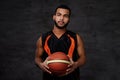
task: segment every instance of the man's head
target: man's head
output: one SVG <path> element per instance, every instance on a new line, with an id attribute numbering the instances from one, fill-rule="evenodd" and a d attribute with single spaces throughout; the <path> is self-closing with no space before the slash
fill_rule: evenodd
<path id="1" fill-rule="evenodd" d="M 71 14 L 71 9 L 66 5 L 60 5 L 55 9 L 54 14 L 55 16 L 56 13 L 58 8 L 67 9 L 69 12 L 69 18 Z"/>
<path id="2" fill-rule="evenodd" d="M 62 29 L 66 28 L 70 20 L 71 10 L 68 6 L 64 5 L 62 5 L 58 6 L 55 10 L 55 14 L 54 12 L 53 18 L 55 25 L 57 28 Z"/>

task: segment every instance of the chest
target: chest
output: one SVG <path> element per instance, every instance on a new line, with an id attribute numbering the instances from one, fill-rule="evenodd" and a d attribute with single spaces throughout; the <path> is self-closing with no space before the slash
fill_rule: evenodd
<path id="1" fill-rule="evenodd" d="M 59 38 L 58 39 L 55 35 L 51 35 L 50 39 L 48 41 L 48 45 L 51 51 L 52 52 L 61 51 L 67 53 L 68 50 L 70 46 L 71 42 L 68 36 L 67 35 L 63 35 Z"/>

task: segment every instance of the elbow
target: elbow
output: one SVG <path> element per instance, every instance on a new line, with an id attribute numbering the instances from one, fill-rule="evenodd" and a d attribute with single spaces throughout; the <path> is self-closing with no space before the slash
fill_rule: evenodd
<path id="1" fill-rule="evenodd" d="M 86 63 L 86 57 L 84 57 L 83 61 L 83 65 L 87 64 Z"/>
<path id="2" fill-rule="evenodd" d="M 36 65 L 37 63 L 36 58 L 35 57 L 34 62 Z"/>

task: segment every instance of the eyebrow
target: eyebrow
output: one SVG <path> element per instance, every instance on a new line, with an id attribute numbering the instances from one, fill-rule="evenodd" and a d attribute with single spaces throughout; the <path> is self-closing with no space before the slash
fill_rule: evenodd
<path id="1" fill-rule="evenodd" d="M 58 14 L 62 14 L 59 12 L 55 13 Z M 68 16 L 70 15 L 68 14 L 63 14 Z"/>

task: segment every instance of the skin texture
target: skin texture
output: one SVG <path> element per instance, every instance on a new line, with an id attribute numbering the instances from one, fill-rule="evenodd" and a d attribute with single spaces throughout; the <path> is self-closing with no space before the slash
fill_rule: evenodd
<path id="1" fill-rule="evenodd" d="M 54 34 L 55 34 L 58 39 L 66 32 L 66 28 L 70 20 L 70 14 L 68 9 L 58 8 L 56 12 L 53 16 L 53 20 L 55 23 L 53 27 L 53 30 L 52 30 Z M 66 74 L 63 75 L 65 75 L 69 74 L 74 71 L 77 67 L 80 67 L 84 65 L 86 61 L 86 59 L 84 47 L 83 41 L 81 37 L 77 34 L 76 33 L 77 39 L 77 47 L 78 55 L 80 56 L 77 61 L 74 62 L 71 57 L 70 60 L 71 64 L 69 65 L 68 66 L 68 70 L 67 68 Z M 42 46 L 42 38 L 40 37 L 37 42 L 36 47 L 35 61 L 38 66 L 44 71 L 49 73 L 50 74 L 52 73 L 49 71 L 49 67 L 46 65 L 47 59 L 44 61 L 41 59 L 41 55 L 43 54 L 44 50 Z"/>

